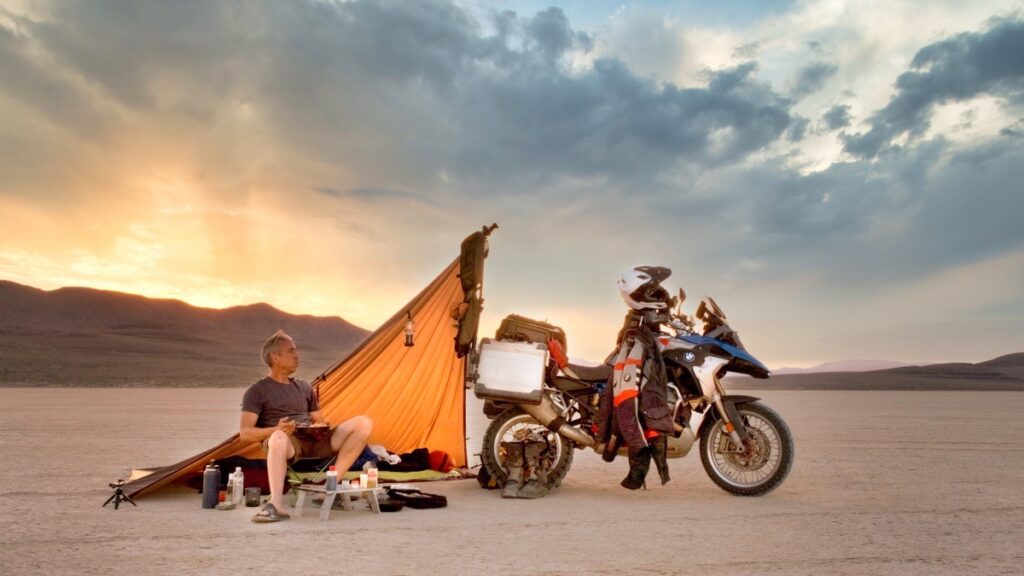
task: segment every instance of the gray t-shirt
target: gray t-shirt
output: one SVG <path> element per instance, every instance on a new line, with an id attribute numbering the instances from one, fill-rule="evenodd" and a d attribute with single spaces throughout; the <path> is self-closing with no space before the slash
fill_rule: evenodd
<path id="1" fill-rule="evenodd" d="M 243 396 L 242 411 L 258 414 L 256 427 L 275 427 L 280 419 L 288 417 L 301 424 L 311 424 L 310 412 L 319 411 L 319 405 L 310 384 L 301 380 L 292 379 L 285 385 L 268 376 L 250 386 Z"/>

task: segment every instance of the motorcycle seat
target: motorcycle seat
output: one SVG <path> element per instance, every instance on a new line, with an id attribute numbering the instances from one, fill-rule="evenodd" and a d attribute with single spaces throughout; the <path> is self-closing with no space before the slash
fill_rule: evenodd
<path id="1" fill-rule="evenodd" d="M 569 363 L 568 368 L 577 375 L 580 380 L 591 382 L 603 382 L 608 380 L 611 376 L 613 371 L 613 367 L 605 364 L 593 366 L 580 365 Z"/>

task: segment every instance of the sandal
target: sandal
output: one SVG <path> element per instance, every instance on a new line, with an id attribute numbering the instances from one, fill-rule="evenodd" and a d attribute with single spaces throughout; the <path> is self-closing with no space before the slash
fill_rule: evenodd
<path id="1" fill-rule="evenodd" d="M 267 503 L 257 514 L 252 517 L 252 521 L 258 523 L 265 523 L 276 522 L 289 519 L 290 515 L 286 513 L 278 511 L 276 507 L 271 503 Z"/>

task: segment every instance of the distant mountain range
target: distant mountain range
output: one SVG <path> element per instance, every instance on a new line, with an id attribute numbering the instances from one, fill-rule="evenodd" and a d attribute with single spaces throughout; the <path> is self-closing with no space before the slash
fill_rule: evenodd
<path id="1" fill-rule="evenodd" d="M 849 363 L 839 362 L 822 365 L 835 367 L 834 371 L 815 371 L 820 367 L 815 367 L 803 373 L 789 373 L 773 372 L 772 377 L 766 380 L 730 377 L 728 385 L 739 388 L 751 389 L 878 390 L 1024 390 L 1024 353 L 1012 353 L 979 363 L 942 363 L 922 365 L 905 365 L 882 369 L 853 372 L 841 370 L 857 363 L 878 361 L 853 361 Z"/>
<path id="2" fill-rule="evenodd" d="M 338 317 L 320 317 L 288 314 L 265 303 L 221 309 L 199 308 L 177 300 L 153 299 L 131 294 L 83 288 L 64 288 L 46 291 L 0 279 L 0 386 L 245 386 L 266 375 L 258 355 L 262 342 L 279 328 L 294 336 L 302 359 L 297 377 L 309 380 L 337 362 L 363 340 L 369 332 Z"/>
<path id="3" fill-rule="evenodd" d="M 368 331 L 339 318 L 288 314 L 265 303 L 222 309 L 199 308 L 177 300 L 152 299 L 136 295 L 84 288 L 64 288 L 46 291 L 0 279 L 0 386 L 182 386 L 243 387 L 266 375 L 258 355 L 262 342 L 279 328 L 295 337 L 302 359 L 298 377 L 309 380 L 335 364 L 368 335 Z M 1014 353 L 979 363 L 947 363 L 918 366 L 877 360 L 856 360 L 826 363 L 807 369 L 779 369 L 767 380 L 728 376 L 727 386 L 746 389 L 997 390 L 1024 390 L 1024 353 Z"/>
<path id="4" fill-rule="evenodd" d="M 859 372 L 879 370 L 918 365 L 916 364 L 882 360 L 865 360 L 858 359 L 854 360 L 850 360 L 826 362 L 806 368 L 786 367 L 771 370 L 773 375 L 797 374 L 819 373 L 828 372 Z"/>

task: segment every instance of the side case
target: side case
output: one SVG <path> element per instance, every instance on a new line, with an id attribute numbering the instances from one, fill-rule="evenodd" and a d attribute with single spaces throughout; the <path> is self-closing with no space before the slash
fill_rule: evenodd
<path id="1" fill-rule="evenodd" d="M 479 398 L 489 400 L 499 400 L 523 404 L 540 404 L 543 398 L 542 389 L 548 358 L 547 345 L 524 342 L 498 342 L 484 339 L 480 342 L 476 381 L 474 387 L 474 393 Z"/>

